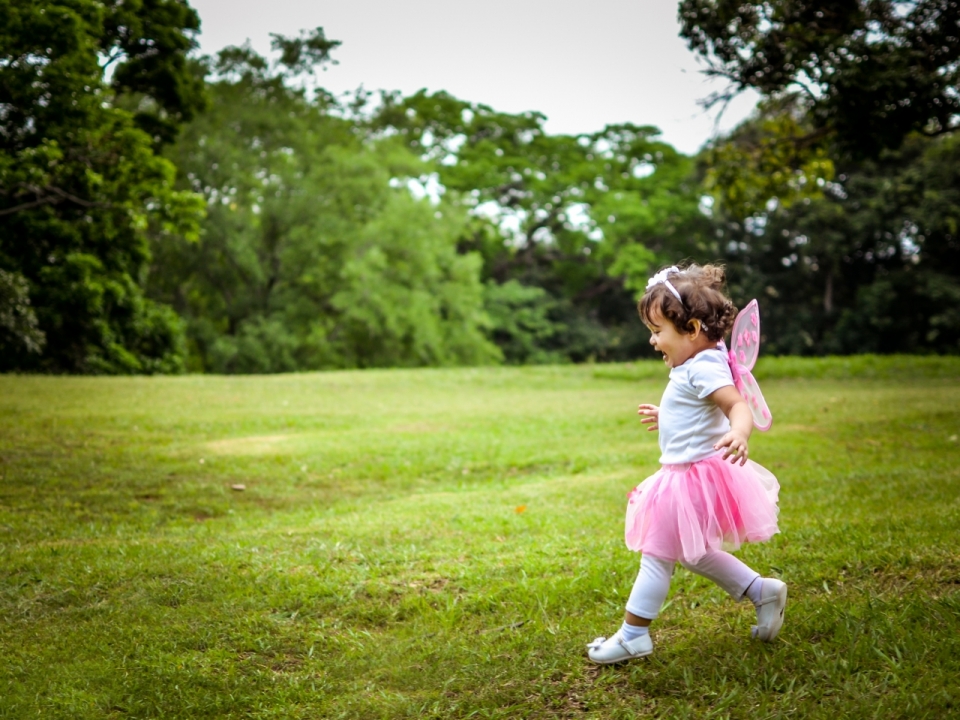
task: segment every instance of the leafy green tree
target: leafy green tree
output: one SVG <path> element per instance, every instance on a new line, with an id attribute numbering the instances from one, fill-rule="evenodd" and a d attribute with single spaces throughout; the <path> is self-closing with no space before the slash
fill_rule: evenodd
<path id="1" fill-rule="evenodd" d="M 746 297 L 757 295 L 769 302 L 764 309 L 768 350 L 781 353 L 958 352 L 957 307 L 960 296 L 960 260 L 957 250 L 956 141 L 959 5 L 944 0 L 889 1 L 734 3 L 723 0 L 684 0 L 680 5 L 684 36 L 710 61 L 710 73 L 731 80 L 730 94 L 752 86 L 766 95 L 755 116 L 705 151 L 701 159 L 706 185 L 716 200 L 715 212 L 736 291 Z"/>
<path id="2" fill-rule="evenodd" d="M 705 191 L 709 192 L 728 214 L 740 220 L 765 212 L 769 203 L 774 202 L 782 208 L 799 202 L 822 197 L 824 186 L 834 179 L 835 169 L 834 162 L 824 144 L 810 141 L 812 129 L 804 108 L 792 97 L 761 103 L 750 118 L 727 135 L 708 144 L 701 153 L 700 161 Z"/>
<path id="3" fill-rule="evenodd" d="M 781 354 L 812 354 L 872 352 L 960 352 L 960 237 L 960 178 L 957 173 L 960 145 L 954 136 L 928 139 L 914 134 L 896 151 L 884 151 L 877 160 L 841 165 L 834 180 L 825 184 L 820 197 L 808 197 L 787 206 L 773 200 L 765 210 L 742 220 L 727 215 L 718 219 L 728 246 L 728 260 L 737 297 L 761 297 L 767 350 Z"/>
<path id="4" fill-rule="evenodd" d="M 27 2 L 23 0 L 0 0 L 0 268 L 27 280 L 27 293 L 13 294 L 19 307 L 29 301 L 46 341 L 41 354 L 24 342 L 0 352 L 0 370 L 37 370 L 59 372 L 170 372 L 182 367 L 183 340 L 181 323 L 174 313 L 144 297 L 143 286 L 150 257 L 149 241 L 193 234 L 202 208 L 191 194 L 174 191 L 174 167 L 154 153 L 155 143 L 201 103 L 196 77 L 186 58 L 197 23 L 196 15 L 180 0 Z M 144 110 L 136 114 L 116 106 L 118 91 L 139 93 Z M 102 63 L 115 63 L 112 89 L 105 81 Z M 157 128 L 158 137 L 150 137 L 142 128 Z"/>
<path id="5" fill-rule="evenodd" d="M 152 137 L 157 146 L 173 141 L 180 126 L 206 107 L 205 82 L 202 66 L 187 56 L 196 46 L 195 37 L 200 28 L 199 16 L 184 0 L 110 0 L 101 3 L 99 55 L 106 58 L 102 63 L 103 69 L 112 68 L 109 88 L 133 110 L 135 122 Z"/>
<path id="6" fill-rule="evenodd" d="M 758 3 L 739 0 L 681 0 L 679 7 L 683 38 L 709 61 L 709 74 L 730 80 L 730 89 L 712 99 L 720 101 L 746 88 L 755 88 L 768 98 L 794 92 L 803 99 L 814 125 L 810 140 L 829 139 L 842 155 L 856 158 L 875 157 L 884 149 L 896 149 L 912 131 L 934 136 L 955 131 L 960 113 L 960 98 L 956 91 L 960 75 L 960 5 L 954 0 L 776 0 Z"/>
<path id="7" fill-rule="evenodd" d="M 455 247 L 465 218 L 454 209 L 435 210 L 425 201 L 415 201 L 402 191 L 388 196 L 381 212 L 362 227 L 340 273 L 341 286 L 329 301 L 339 312 L 331 336 L 331 347 L 352 366 L 481 364 L 499 359 L 499 354 L 482 333 L 488 325 L 480 280 L 481 259 L 476 253 L 458 254 Z"/>
<path id="8" fill-rule="evenodd" d="M 566 326 L 552 319 L 557 303 L 542 287 L 525 285 L 514 279 L 502 283 L 489 280 L 486 286 L 485 304 L 491 319 L 491 337 L 501 349 L 506 360 L 515 364 L 535 364 L 558 363 L 569 360 L 562 349 L 550 349 L 551 341 L 566 330 Z"/>
<path id="9" fill-rule="evenodd" d="M 484 254 L 486 278 L 503 288 L 488 288 L 488 307 L 497 323 L 494 334 L 510 361 L 565 357 L 569 360 L 626 358 L 644 350 L 643 328 L 637 323 L 633 295 L 645 284 L 651 265 L 703 243 L 708 222 L 699 208 L 701 194 L 693 162 L 659 140 L 656 128 L 614 124 L 597 133 L 574 136 L 546 134 L 539 113 L 507 114 L 439 92 L 431 95 L 423 91 L 407 98 L 386 93 L 372 124 L 374 130 L 402 139 L 414 152 L 431 162 L 439 183 L 477 217 L 488 217 L 503 233 L 492 242 L 490 233 L 477 226 L 475 238 L 464 243 Z M 521 312 L 526 320 L 514 323 L 510 312 Z"/>
<path id="10" fill-rule="evenodd" d="M 39 328 L 35 313 L 30 305 L 27 280 L 21 275 L 0 270 L 0 351 L 7 352 L 25 351 L 31 353 L 39 353 L 45 343 L 45 335 Z"/>
<path id="11" fill-rule="evenodd" d="M 456 252 L 467 218 L 456 206 L 412 198 L 406 181 L 423 174 L 424 165 L 394 139 L 370 143 L 322 89 L 312 94 L 303 88 L 303 73 L 328 60 L 334 45 L 319 29 L 297 39 L 273 38 L 281 60 L 272 64 L 248 48 L 227 48 L 214 64 L 211 109 L 188 125 L 169 153 L 180 169 L 182 188 L 202 194 L 208 208 L 201 241 L 157 245 L 150 293 L 175 307 L 187 321 L 193 367 L 218 372 L 270 372 L 318 368 L 481 363 L 498 360 L 498 350 L 486 339 L 479 255 Z"/>

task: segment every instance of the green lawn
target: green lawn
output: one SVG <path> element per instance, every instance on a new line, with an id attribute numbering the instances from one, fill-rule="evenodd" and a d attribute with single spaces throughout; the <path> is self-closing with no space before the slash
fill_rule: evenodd
<path id="1" fill-rule="evenodd" d="M 799 717 L 941 718 L 960 715 L 960 359 L 769 360 L 757 369 L 776 420 L 772 432 L 754 435 L 750 455 L 779 475 L 782 534 L 740 553 L 750 565 L 789 582 L 791 597 L 781 638 L 771 646 L 749 641 L 752 607 L 731 603 L 719 589 L 679 568 L 666 609 L 654 626 L 655 654 L 646 660 L 598 669 L 585 660 L 585 643 L 616 628 L 639 561 L 621 541 L 626 492 L 658 466 L 655 434 L 643 432 L 634 411 L 639 401 L 659 401 L 667 373 L 658 362 L 641 365 L 348 372 L 255 377 L 78 378 L 0 376 L 0 718 L 475 718 Z"/>

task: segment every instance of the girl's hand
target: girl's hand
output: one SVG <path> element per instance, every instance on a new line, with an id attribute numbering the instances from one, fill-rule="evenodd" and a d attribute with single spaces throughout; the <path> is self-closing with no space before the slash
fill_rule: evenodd
<path id="1" fill-rule="evenodd" d="M 739 461 L 741 466 L 745 465 L 748 458 L 748 437 L 742 433 L 732 429 L 730 432 L 726 433 L 714 447 L 717 451 L 722 448 L 726 448 L 723 456 L 723 460 L 731 457 L 731 463 L 735 464 Z"/>
<path id="2" fill-rule="evenodd" d="M 753 418 L 749 408 L 740 394 L 733 385 L 728 385 L 717 390 L 709 396 L 717 405 L 730 421 L 730 431 L 726 433 L 714 447 L 717 451 L 726 447 L 723 457 L 723 461 L 731 456 L 731 463 L 735 464 L 739 461 L 742 467 L 748 459 L 748 441 L 753 428 Z"/>
<path id="3" fill-rule="evenodd" d="M 649 404 L 640 404 L 638 410 L 638 415 L 645 416 L 641 421 L 642 424 L 651 424 L 647 431 L 654 431 L 658 429 L 659 406 Z"/>

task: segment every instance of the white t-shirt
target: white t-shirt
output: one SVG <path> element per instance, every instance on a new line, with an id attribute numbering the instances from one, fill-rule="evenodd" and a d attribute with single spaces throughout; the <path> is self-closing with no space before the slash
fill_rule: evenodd
<path id="1" fill-rule="evenodd" d="M 706 397 L 722 387 L 734 385 L 726 355 L 718 349 L 709 349 L 700 352 L 670 372 L 670 380 L 661 400 L 659 414 L 659 443 L 662 454 L 660 458 L 661 464 L 679 464 L 696 462 L 711 456 L 718 452 L 713 447 L 730 428 L 729 421 L 717 405 Z"/>

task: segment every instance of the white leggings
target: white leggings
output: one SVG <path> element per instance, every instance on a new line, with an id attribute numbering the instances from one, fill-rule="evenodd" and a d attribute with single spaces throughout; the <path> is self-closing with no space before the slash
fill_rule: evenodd
<path id="1" fill-rule="evenodd" d="M 643 554 L 639 573 L 626 605 L 627 611 L 638 617 L 652 620 L 657 618 L 668 593 L 675 562 Z M 760 575 L 731 554 L 721 551 L 708 552 L 697 564 L 681 563 L 685 568 L 714 582 L 736 600 L 740 600 L 748 588 Z"/>

